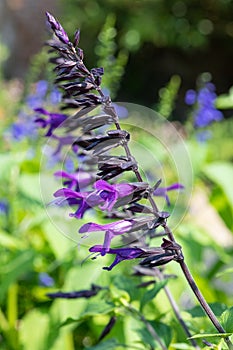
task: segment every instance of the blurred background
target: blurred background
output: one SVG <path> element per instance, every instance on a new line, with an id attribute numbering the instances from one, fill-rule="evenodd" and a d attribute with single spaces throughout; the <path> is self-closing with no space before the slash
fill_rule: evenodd
<path id="1" fill-rule="evenodd" d="M 175 114 L 178 119 L 182 119 L 183 108 L 182 104 L 185 92 L 188 88 L 195 88 L 197 77 L 204 72 L 211 72 L 218 93 L 226 92 L 231 86 L 233 79 L 233 71 L 232 67 L 233 57 L 233 2 L 229 0 L 206 0 L 202 1 L 192 0 L 170 0 L 166 1 L 154 0 L 139 1 L 129 0 L 116 1 L 112 0 L 58 0 L 41 1 L 23 0 L 2 0 L 0 6 L 0 24 L 1 40 L 8 47 L 9 55 L 4 65 L 4 76 L 8 79 L 16 78 L 25 79 L 32 57 L 41 50 L 44 41 L 47 37 L 44 12 L 48 10 L 63 23 L 69 35 L 73 35 L 76 28 L 81 28 L 81 46 L 84 50 L 87 66 L 91 67 L 96 64 L 97 59 L 96 50 L 97 38 L 108 16 L 111 16 L 116 31 L 115 38 L 116 50 L 124 52 L 127 56 L 126 68 L 116 97 L 117 101 L 124 101 L 136 103 L 152 107 L 158 99 L 160 90 L 169 80 L 172 75 L 178 74 L 182 79 L 179 101 Z"/>

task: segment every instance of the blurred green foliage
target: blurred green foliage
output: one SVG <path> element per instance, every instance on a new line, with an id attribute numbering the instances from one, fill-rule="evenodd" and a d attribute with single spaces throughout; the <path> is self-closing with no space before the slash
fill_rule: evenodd
<path id="1" fill-rule="evenodd" d="M 126 0 L 120 1 L 109 0 L 105 1 L 97 0 L 69 0 L 61 1 L 62 11 L 62 15 L 71 35 L 78 22 L 82 30 L 84 37 L 94 38 L 99 31 L 107 16 L 112 13 L 116 16 L 117 22 L 117 28 L 120 28 L 119 39 L 119 44 L 130 50 L 138 49 L 145 41 L 154 43 L 157 46 L 173 46 L 180 47 L 185 50 L 204 46 L 208 44 L 212 36 L 233 37 L 233 32 L 231 12 L 232 8 L 232 2 L 224 0 L 217 1 L 211 0 L 200 1 L 192 0 L 187 1 L 177 0 L 179 1 L 170 0 L 165 2 L 161 0 L 155 1 L 151 0 L 141 1 Z M 88 45 L 88 42 L 84 41 L 84 45 Z"/>

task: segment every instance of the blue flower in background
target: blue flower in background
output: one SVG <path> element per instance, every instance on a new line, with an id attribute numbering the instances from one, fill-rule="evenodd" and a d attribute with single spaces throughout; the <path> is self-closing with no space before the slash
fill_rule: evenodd
<path id="1" fill-rule="evenodd" d="M 202 128 L 207 126 L 216 121 L 219 121 L 223 119 L 223 115 L 220 111 L 216 109 L 215 104 L 216 98 L 217 96 L 215 92 L 215 88 L 214 84 L 210 83 L 206 83 L 203 88 L 198 91 L 200 92 L 196 92 L 193 90 L 188 90 L 186 93 L 185 100 L 186 104 L 191 105 L 197 104 L 197 108 L 195 111 L 193 116 L 194 120 L 194 126 L 197 128 Z"/>
<path id="2" fill-rule="evenodd" d="M 196 135 L 198 141 L 201 142 L 205 142 L 209 139 L 210 139 L 212 135 L 211 131 L 207 130 L 203 130 L 199 132 Z"/>
<path id="3" fill-rule="evenodd" d="M 0 199 L 0 215 L 7 215 L 9 212 L 9 205 L 7 201 L 2 199 Z"/>
<path id="4" fill-rule="evenodd" d="M 48 82 L 44 80 L 37 81 L 35 93 L 28 95 L 26 99 L 26 104 L 27 104 L 29 108 L 33 109 L 39 107 L 44 103 L 48 89 Z"/>
<path id="5" fill-rule="evenodd" d="M 47 287 L 51 287 L 54 286 L 54 282 L 53 278 L 46 273 L 47 272 L 43 272 L 39 274 L 39 279 L 40 285 Z"/>
<path id="6" fill-rule="evenodd" d="M 195 90 L 189 89 L 191 90 L 187 90 L 185 97 L 185 103 L 188 105 L 193 105 L 196 101 L 197 94 Z"/>
<path id="7" fill-rule="evenodd" d="M 49 98 L 50 102 L 52 105 L 56 105 L 60 103 L 61 101 L 62 94 L 61 93 L 57 88 L 54 88 L 50 93 Z"/>
<path id="8" fill-rule="evenodd" d="M 35 116 L 35 111 L 39 110 L 42 111 L 46 111 L 42 106 L 49 105 L 56 105 L 60 103 L 61 98 L 61 94 L 57 88 L 50 89 L 48 81 L 44 80 L 41 80 L 36 83 L 34 92 L 30 94 L 26 97 L 26 103 L 25 108 L 20 111 L 15 122 L 11 125 L 6 133 L 6 135 L 13 139 L 15 141 L 21 141 L 25 138 L 34 139 L 38 136 L 38 125 L 35 124 L 36 114 Z M 51 113 L 48 115 L 56 115 Z"/>
<path id="9" fill-rule="evenodd" d="M 20 114 L 17 122 L 14 123 L 10 126 L 9 131 L 12 138 L 16 141 L 21 141 L 26 137 L 32 139 L 36 138 L 37 134 L 37 128 L 33 120 L 28 118 L 30 117 L 29 116 L 25 114 Z"/>

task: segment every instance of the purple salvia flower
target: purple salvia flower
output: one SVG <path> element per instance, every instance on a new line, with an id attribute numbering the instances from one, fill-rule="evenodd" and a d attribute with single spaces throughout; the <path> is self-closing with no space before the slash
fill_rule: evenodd
<path id="1" fill-rule="evenodd" d="M 164 218 L 155 219 L 154 217 L 148 216 L 142 216 L 132 219 L 127 219 L 113 222 L 106 224 L 100 225 L 102 224 L 97 224 L 92 222 L 84 224 L 79 230 L 79 233 L 83 233 L 99 231 L 105 231 L 105 236 L 104 240 L 103 249 L 100 255 L 105 255 L 109 251 L 110 247 L 111 241 L 115 236 L 130 232 L 137 231 L 141 229 L 152 229 L 157 227 L 163 222 Z"/>
<path id="2" fill-rule="evenodd" d="M 64 146 L 68 146 L 72 145 L 76 138 L 77 137 L 71 136 L 73 135 L 61 136 L 57 136 L 54 134 L 52 134 L 51 137 L 52 138 L 58 142 L 57 146 L 53 153 L 54 156 L 59 155 L 61 151 Z M 45 136 L 50 136 L 46 134 Z M 40 124 L 40 121 L 39 122 Z"/>
<path id="3" fill-rule="evenodd" d="M 98 195 L 104 200 L 105 204 L 99 207 L 102 209 L 111 211 L 116 203 L 118 199 L 125 197 L 131 194 L 135 191 L 136 186 L 124 183 L 118 184 L 114 184 L 112 185 L 107 182 L 103 180 L 98 180 L 94 185 L 97 191 L 97 195 Z"/>
<path id="4" fill-rule="evenodd" d="M 142 257 L 143 256 L 145 256 L 145 251 L 142 249 L 135 247 L 130 247 L 126 248 L 118 248 L 114 249 L 110 248 L 107 252 L 107 254 L 115 254 L 116 256 L 114 262 L 108 267 L 103 267 L 103 269 L 110 271 L 115 266 L 124 260 L 129 260 Z M 101 253 L 105 250 L 103 246 L 101 245 L 95 245 L 89 249 L 90 252 Z"/>
<path id="5" fill-rule="evenodd" d="M 94 223 L 89 223 L 85 224 L 79 229 L 79 233 L 93 232 L 98 231 L 105 231 L 105 235 L 104 242 L 101 253 L 102 257 L 103 256 L 108 252 L 110 248 L 111 240 L 117 235 L 121 235 L 132 230 L 133 226 L 133 221 L 131 220 L 122 220 L 118 221 L 107 224 L 102 225 Z"/>
<path id="6" fill-rule="evenodd" d="M 46 12 L 46 13 L 48 20 L 49 24 L 50 22 L 51 27 L 55 34 L 58 38 L 60 40 L 65 44 L 67 44 L 69 43 L 69 39 L 67 33 L 66 33 L 61 25 L 50 13 Z"/>
<path id="7" fill-rule="evenodd" d="M 164 197 L 166 201 L 168 206 L 170 206 L 170 201 L 167 192 L 174 190 L 177 190 L 184 189 L 184 186 L 182 184 L 178 183 L 175 183 L 167 187 L 162 187 L 156 188 L 156 189 L 153 193 L 153 195 L 157 196 Z"/>
<path id="8" fill-rule="evenodd" d="M 67 199 L 73 198 L 82 200 L 79 203 L 83 209 L 82 208 L 81 212 L 79 207 L 78 211 L 70 215 L 79 218 L 84 216 L 85 210 L 98 205 L 100 209 L 105 210 L 111 211 L 119 199 L 127 197 L 127 202 L 132 201 L 134 192 L 139 188 L 145 189 L 146 184 L 142 183 L 138 184 L 124 184 L 126 183 L 116 184 L 112 185 L 107 182 L 103 180 L 99 180 L 95 182 L 94 187 L 97 191 L 79 192 L 71 189 L 75 180 L 77 183 L 77 177 L 72 177 L 74 178 L 69 178 L 74 181 L 69 184 L 69 189 L 64 188 L 57 191 L 54 194 L 55 197 L 64 197 Z M 132 198 L 128 198 L 131 194 Z M 83 205 L 85 201 L 86 205 Z"/>
<path id="9" fill-rule="evenodd" d="M 43 128 L 49 127 L 47 132 L 45 136 L 51 136 L 54 130 L 58 127 L 67 119 L 67 115 L 58 113 L 51 113 L 46 110 L 43 108 L 36 108 L 35 111 L 36 112 L 43 115 L 48 117 L 47 119 L 42 117 L 39 118 L 39 117 L 35 119 L 35 122 Z"/>
<path id="10" fill-rule="evenodd" d="M 46 295 L 51 298 L 53 299 L 60 298 L 74 299 L 79 298 L 90 298 L 98 294 L 98 292 L 102 290 L 103 288 L 99 286 L 92 284 L 91 287 L 91 289 L 87 290 L 83 290 L 68 292 L 63 292 L 47 293 Z"/>
<path id="11" fill-rule="evenodd" d="M 75 32 L 74 39 L 74 45 L 75 47 L 78 46 L 80 38 L 80 30 L 79 29 Z"/>
<path id="12" fill-rule="evenodd" d="M 74 217 L 78 219 L 81 219 L 86 211 L 95 205 L 99 205 L 100 201 L 99 197 L 92 198 L 92 202 L 90 196 L 90 192 L 77 192 L 73 190 L 64 188 L 59 190 L 54 193 L 54 196 L 59 199 L 54 202 L 57 205 L 62 205 L 65 203 L 69 204 L 70 206 L 74 206 L 78 205 L 78 209 L 73 213 L 70 214 L 71 217 Z M 93 203 L 91 205 L 87 203 L 87 199 L 89 196 L 89 202 Z"/>
<path id="13" fill-rule="evenodd" d="M 95 176 L 91 172 L 87 172 L 80 169 L 77 170 L 77 171 L 73 173 L 69 173 L 65 171 L 58 171 L 53 174 L 57 177 L 61 177 L 64 181 L 64 185 L 68 187 L 70 189 L 72 189 L 76 191 L 80 191 L 80 189 L 82 189 L 94 182 Z"/>

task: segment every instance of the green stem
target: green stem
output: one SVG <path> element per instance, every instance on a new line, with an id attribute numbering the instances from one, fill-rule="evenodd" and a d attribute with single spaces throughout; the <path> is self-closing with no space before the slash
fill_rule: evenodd
<path id="1" fill-rule="evenodd" d="M 9 329 L 9 324 L 4 314 L 0 308 L 0 329 L 1 327 L 2 331 L 7 332 Z"/>
<path id="2" fill-rule="evenodd" d="M 18 349 L 18 337 L 17 330 L 18 310 L 18 286 L 15 282 L 13 285 L 12 283 L 8 290 L 7 307 L 7 317 L 8 321 L 9 329 L 7 333 L 8 338 L 10 341 L 13 350 L 14 349 Z"/>

